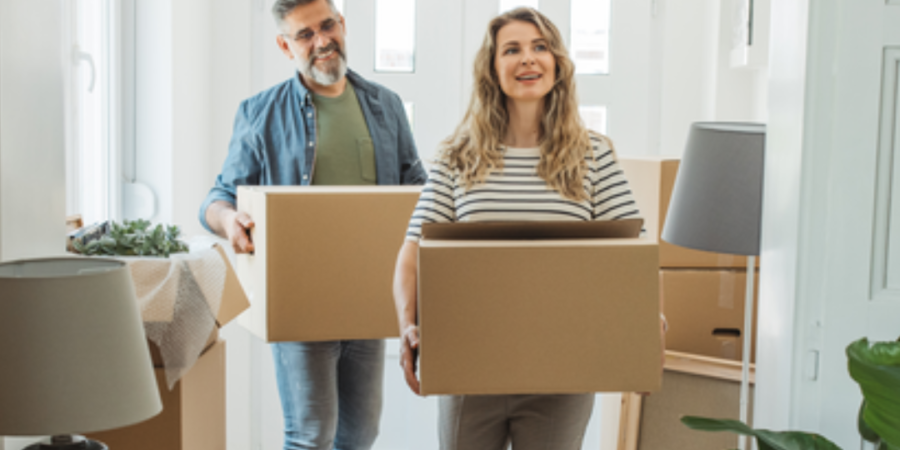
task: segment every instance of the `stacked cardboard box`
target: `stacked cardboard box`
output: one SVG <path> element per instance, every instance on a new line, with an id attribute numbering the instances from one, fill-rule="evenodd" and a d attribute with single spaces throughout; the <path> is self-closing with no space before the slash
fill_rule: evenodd
<path id="1" fill-rule="evenodd" d="M 666 336 L 666 349 L 713 357 L 740 360 L 742 356 L 742 344 L 747 257 L 692 250 L 667 243 L 660 239 L 678 169 L 679 159 L 663 157 L 643 157 L 639 158 L 622 158 L 620 162 L 644 217 L 647 236 L 659 243 L 661 302 L 669 323 L 669 330 Z"/>
<path id="2" fill-rule="evenodd" d="M 88 437 L 104 443 L 109 447 L 133 450 L 220 450 L 226 448 L 225 383 L 225 342 L 218 339 L 218 329 L 228 323 L 250 306 L 237 277 L 222 248 L 218 248 L 219 253 L 225 262 L 226 276 L 215 328 L 199 358 L 185 375 L 169 390 L 167 385 L 166 372 L 159 350 L 154 344 L 148 341 L 155 374 L 163 406 L 162 412 L 149 420 L 130 426 L 98 433 L 91 433 Z"/>
<path id="3" fill-rule="evenodd" d="M 739 413 L 741 363 L 734 361 L 667 351 L 664 378 L 664 389 L 659 393 L 645 397 L 638 394 L 624 394 L 620 416 L 618 450 L 716 450 L 736 447 L 737 435 L 730 433 L 714 433 L 691 430 L 679 421 L 684 415 L 738 420 Z M 752 417 L 752 399 L 754 372 L 750 372 L 751 389 L 749 417 Z"/>
<path id="4" fill-rule="evenodd" d="M 159 415 L 138 424 L 105 432 L 93 433 L 87 436 L 104 443 L 109 447 L 133 450 L 220 450 L 226 448 L 225 399 L 225 342 L 220 340 L 205 352 L 187 374 L 170 391 L 167 387 L 164 367 L 156 367 L 154 371 L 164 409 Z"/>

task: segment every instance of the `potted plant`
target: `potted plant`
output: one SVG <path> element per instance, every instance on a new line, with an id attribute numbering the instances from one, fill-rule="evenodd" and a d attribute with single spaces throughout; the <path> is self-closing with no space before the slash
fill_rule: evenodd
<path id="1" fill-rule="evenodd" d="M 179 227 L 172 225 L 164 226 L 160 224 L 151 229 L 149 220 L 138 219 L 133 221 L 126 220 L 121 224 L 114 221 L 106 222 L 82 231 L 79 235 L 73 236 L 72 247 L 75 252 L 87 255 L 126 256 L 149 256 L 168 257 L 173 253 L 181 253 L 189 251 L 187 245 L 178 239 L 180 232 Z"/>
<path id="2" fill-rule="evenodd" d="M 864 338 L 851 343 L 847 348 L 848 369 L 851 376 L 860 386 L 863 396 L 858 418 L 859 432 L 864 439 L 875 444 L 877 450 L 900 450 L 900 341 L 892 342 L 880 342 L 871 344 Z M 689 428 L 705 431 L 729 431 L 756 438 L 760 450 L 841 450 L 836 444 L 817 434 L 794 431 L 779 432 L 753 429 L 739 421 L 686 416 L 680 420 Z"/>

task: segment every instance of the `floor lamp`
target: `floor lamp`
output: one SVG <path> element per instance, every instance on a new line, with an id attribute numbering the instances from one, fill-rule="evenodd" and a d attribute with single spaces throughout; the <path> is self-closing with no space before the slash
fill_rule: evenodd
<path id="1" fill-rule="evenodd" d="M 760 237 L 764 165 L 765 125 L 752 123 L 699 122 L 692 125 L 684 155 L 680 165 L 662 235 L 664 241 L 680 246 L 698 250 L 747 256 L 747 276 L 744 313 L 742 378 L 740 400 L 740 421 L 747 422 L 749 386 L 749 364 L 752 341 L 752 326 L 754 295 L 755 261 L 760 249 Z M 739 435 L 739 449 L 745 450 L 747 439 Z"/>

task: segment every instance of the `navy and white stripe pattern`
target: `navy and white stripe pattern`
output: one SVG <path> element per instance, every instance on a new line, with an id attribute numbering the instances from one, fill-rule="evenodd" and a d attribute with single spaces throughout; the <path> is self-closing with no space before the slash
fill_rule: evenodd
<path id="1" fill-rule="evenodd" d="M 605 139 L 591 135 L 592 151 L 586 158 L 589 170 L 584 179 L 585 189 L 591 193 L 591 200 L 578 202 L 567 199 L 551 188 L 536 174 L 540 155 L 538 148 L 506 148 L 503 171 L 490 174 L 484 182 L 466 190 L 457 170 L 453 169 L 444 161 L 437 162 L 432 168 L 410 222 L 406 239 L 416 241 L 421 238 L 422 223 L 468 221 L 522 221 L 611 220 L 640 217 L 638 209 L 623 173 L 616 161 L 613 151 Z"/>

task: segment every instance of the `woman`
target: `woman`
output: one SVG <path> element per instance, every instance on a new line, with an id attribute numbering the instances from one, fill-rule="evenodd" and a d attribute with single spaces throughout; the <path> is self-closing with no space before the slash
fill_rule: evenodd
<path id="1" fill-rule="evenodd" d="M 536 10 L 521 7 L 493 19 L 475 61 L 473 93 L 467 113 L 455 133 L 445 140 L 410 222 L 406 241 L 399 253 L 393 289 L 401 328 L 401 360 L 407 383 L 414 392 L 419 393 L 416 364 L 419 335 L 416 323 L 416 292 L 418 240 L 423 222 L 543 220 L 609 220 L 640 217 L 623 173 L 618 168 L 610 140 L 588 131 L 579 119 L 574 82 L 574 68 L 555 26 Z M 515 450 L 536 449 L 579 450 L 593 405 L 594 393 L 571 395 L 524 395 L 448 396 L 440 399 L 440 437 L 443 450 L 502 450 L 511 441 Z"/>

